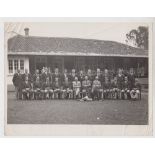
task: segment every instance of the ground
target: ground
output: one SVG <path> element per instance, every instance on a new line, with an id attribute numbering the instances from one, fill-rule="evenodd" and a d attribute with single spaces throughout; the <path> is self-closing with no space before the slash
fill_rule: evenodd
<path id="1" fill-rule="evenodd" d="M 8 109 L 7 118 L 8 124 L 106 124 L 137 125 L 144 125 L 148 124 L 148 96 L 146 92 L 142 94 L 142 99 L 139 101 L 116 100 L 95 101 L 89 102 L 83 102 L 72 100 L 55 100 L 23 101 L 16 100 L 13 92 L 8 92 Z"/>

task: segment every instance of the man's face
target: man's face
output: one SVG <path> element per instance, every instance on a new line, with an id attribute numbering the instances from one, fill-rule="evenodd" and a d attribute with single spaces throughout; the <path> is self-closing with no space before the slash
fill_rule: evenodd
<path id="1" fill-rule="evenodd" d="M 67 78 L 66 76 L 65 81 L 68 82 L 68 77 Z"/>
<path id="2" fill-rule="evenodd" d="M 59 71 L 57 67 L 55 70 L 55 73 L 58 73 Z"/>
<path id="3" fill-rule="evenodd" d="M 128 81 L 128 79 L 129 78 L 125 77 L 125 81 Z"/>
<path id="4" fill-rule="evenodd" d="M 106 85 L 108 83 L 108 79 L 106 77 L 105 81 Z"/>
<path id="5" fill-rule="evenodd" d="M 66 70 L 65 68 L 64 73 L 67 73 L 67 69 Z"/>
<path id="6" fill-rule="evenodd" d="M 91 69 L 88 69 L 88 74 L 91 74 Z"/>
<path id="7" fill-rule="evenodd" d="M 114 82 L 117 83 L 117 79 L 118 78 L 114 77 Z"/>
<path id="8" fill-rule="evenodd" d="M 83 72 L 84 71 L 80 70 L 80 74 L 83 74 Z"/>
<path id="9" fill-rule="evenodd" d="M 98 73 L 100 73 L 100 69 L 98 67 L 97 72 Z"/>
<path id="10" fill-rule="evenodd" d="M 49 78 L 46 78 L 46 82 L 49 82 Z"/>
<path id="11" fill-rule="evenodd" d="M 39 70 L 36 70 L 36 73 L 39 74 Z"/>
<path id="12" fill-rule="evenodd" d="M 55 78 L 55 81 L 58 82 L 58 78 Z"/>
<path id="13" fill-rule="evenodd" d="M 18 70 L 17 73 L 20 74 L 20 70 Z"/>
<path id="14" fill-rule="evenodd" d="M 108 74 L 108 70 L 106 68 L 105 70 L 105 74 Z"/>
<path id="15" fill-rule="evenodd" d="M 75 81 L 78 81 L 78 79 L 79 78 L 75 77 Z"/>
<path id="16" fill-rule="evenodd" d="M 26 68 L 25 71 L 26 75 L 28 72 L 28 70 Z"/>
<path id="17" fill-rule="evenodd" d="M 39 82 L 39 77 L 37 77 L 36 80 L 36 82 Z"/>
<path id="18" fill-rule="evenodd" d="M 122 74 L 122 70 L 120 68 L 119 70 L 119 74 Z"/>
<path id="19" fill-rule="evenodd" d="M 138 83 L 139 82 L 137 78 L 135 79 L 135 83 Z"/>
<path id="20" fill-rule="evenodd" d="M 130 74 L 133 75 L 133 69 L 130 69 Z"/>
<path id="21" fill-rule="evenodd" d="M 85 76 L 85 80 L 88 80 L 88 78 L 89 77 Z"/>
<path id="22" fill-rule="evenodd" d="M 75 73 L 75 69 L 72 69 L 72 73 Z"/>

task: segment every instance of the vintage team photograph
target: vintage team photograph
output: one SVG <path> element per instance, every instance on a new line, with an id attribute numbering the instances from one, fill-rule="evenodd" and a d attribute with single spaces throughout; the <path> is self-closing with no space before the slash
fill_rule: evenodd
<path id="1" fill-rule="evenodd" d="M 7 96 L 7 124 L 46 124 L 93 125 L 149 125 L 149 104 L 148 100 L 149 92 L 149 24 L 146 22 L 82 22 L 9 22 L 4 25 L 5 33 L 5 50 L 7 59 L 6 66 Z"/>

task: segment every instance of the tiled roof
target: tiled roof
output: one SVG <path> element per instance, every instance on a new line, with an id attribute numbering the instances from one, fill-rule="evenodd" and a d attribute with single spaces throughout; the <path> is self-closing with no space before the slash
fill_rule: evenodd
<path id="1" fill-rule="evenodd" d="M 21 52 L 31 53 L 31 52 L 35 53 L 39 52 L 40 53 L 48 53 L 52 52 L 59 53 L 64 53 L 62 54 L 68 53 L 72 54 L 72 53 L 76 54 L 81 53 L 90 55 L 92 54 L 105 55 L 109 55 L 120 56 L 118 55 L 127 56 L 137 56 L 142 57 L 140 56 L 147 57 L 149 52 L 138 48 L 136 48 L 120 43 L 112 41 L 108 41 L 91 39 L 71 38 L 48 37 L 24 36 L 18 35 L 8 40 L 8 52 L 15 53 L 23 53 Z"/>

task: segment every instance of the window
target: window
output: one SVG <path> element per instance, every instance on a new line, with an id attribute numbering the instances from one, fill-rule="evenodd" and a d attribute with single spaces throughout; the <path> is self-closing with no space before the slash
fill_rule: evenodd
<path id="1" fill-rule="evenodd" d="M 9 60 L 9 64 L 8 65 L 9 69 L 9 73 L 13 73 L 13 60 Z"/>
<path id="2" fill-rule="evenodd" d="M 14 60 L 14 67 L 15 73 L 18 69 L 18 60 Z"/>
<path id="3" fill-rule="evenodd" d="M 24 71 L 24 60 L 20 60 L 20 70 Z"/>
<path id="4" fill-rule="evenodd" d="M 8 62 L 8 72 L 9 74 L 13 74 L 17 72 L 18 68 L 19 70 L 20 68 L 21 72 L 24 72 L 25 67 L 24 60 L 22 59 L 9 59 Z"/>

